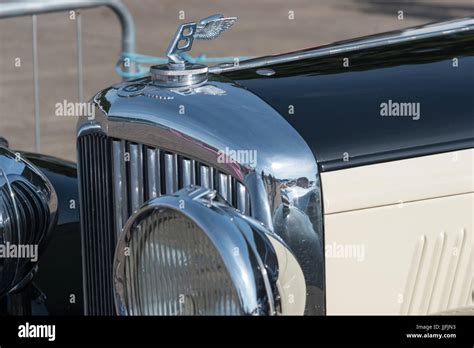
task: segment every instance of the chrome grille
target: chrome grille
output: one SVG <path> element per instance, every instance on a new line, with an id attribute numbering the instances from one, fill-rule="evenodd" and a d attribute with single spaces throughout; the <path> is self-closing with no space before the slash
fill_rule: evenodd
<path id="1" fill-rule="evenodd" d="M 216 190 L 232 205 L 244 213 L 249 213 L 249 199 L 245 187 L 233 177 L 199 161 L 171 152 L 154 147 L 133 143 L 125 140 L 111 139 L 112 159 L 113 186 L 115 210 L 115 231 L 119 233 L 128 218 L 146 201 L 161 195 L 173 193 L 188 185 L 198 185 Z"/>
<path id="2" fill-rule="evenodd" d="M 86 315 L 114 315 L 112 284 L 112 264 L 116 241 L 126 221 L 145 201 L 158 196 L 172 193 L 188 185 L 194 184 L 217 190 L 230 204 L 246 214 L 250 214 L 249 197 L 244 185 L 231 176 L 195 159 L 155 147 L 119 139 L 108 138 L 99 132 L 81 136 L 78 140 L 78 155 L 81 192 L 81 213 L 84 266 L 84 285 L 86 308 Z"/>
<path id="3" fill-rule="evenodd" d="M 109 147 L 109 140 L 104 135 L 95 134 L 78 138 L 78 158 L 80 187 L 81 225 L 83 260 L 83 274 L 85 309 L 86 315 L 111 315 L 115 312 L 114 307 L 112 284 L 112 263 L 116 240 L 114 232 L 113 206 L 111 187 L 111 163 Z"/>
<path id="4" fill-rule="evenodd" d="M 18 229 L 21 233 L 20 237 L 19 244 L 38 244 L 45 234 L 46 234 L 49 222 L 49 209 L 38 194 L 33 187 L 22 181 L 16 181 L 11 184 L 12 191 L 16 198 L 17 208 L 20 224 Z"/>

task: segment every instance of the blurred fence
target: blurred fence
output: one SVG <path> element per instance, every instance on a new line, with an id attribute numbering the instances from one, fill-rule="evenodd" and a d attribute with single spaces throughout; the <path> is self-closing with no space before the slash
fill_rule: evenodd
<path id="1" fill-rule="evenodd" d="M 119 0 L 19 0 L 14 2 L 2 3 L 0 7 L 0 19 L 23 16 L 31 16 L 32 22 L 32 51 L 33 73 L 32 81 L 34 88 L 34 107 L 35 129 L 35 148 L 36 152 L 40 152 L 41 147 L 40 138 L 41 133 L 40 124 L 40 109 L 39 105 L 40 91 L 40 86 L 38 76 L 39 65 L 38 58 L 37 24 L 38 20 L 38 15 L 42 14 L 55 12 L 74 11 L 73 15 L 76 17 L 76 34 L 77 78 L 78 96 L 79 102 L 83 102 L 84 96 L 84 91 L 82 45 L 82 26 L 81 15 L 77 10 L 104 6 L 110 8 L 116 15 L 119 20 L 121 27 L 122 52 L 126 52 L 129 54 L 135 54 L 135 28 L 132 16 L 125 5 Z M 132 61 L 130 64 L 125 64 L 122 68 L 125 73 L 132 73 L 135 67 Z"/>

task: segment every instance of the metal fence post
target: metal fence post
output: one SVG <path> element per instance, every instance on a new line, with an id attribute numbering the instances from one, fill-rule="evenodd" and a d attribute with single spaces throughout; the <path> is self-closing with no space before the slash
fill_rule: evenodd
<path id="1" fill-rule="evenodd" d="M 34 96 L 34 108 L 35 130 L 35 148 L 36 152 L 40 152 L 40 121 L 39 98 L 39 89 L 38 66 L 38 58 L 37 35 L 37 16 L 32 14 L 32 46 L 33 68 L 33 74 Z"/>
<path id="2" fill-rule="evenodd" d="M 119 0 L 31 0 L 18 0 L 14 2 L 5 2 L 0 5 L 0 18 L 9 18 L 13 17 L 65 11 L 100 7 L 103 6 L 110 8 L 117 16 L 121 25 L 122 31 L 122 52 L 135 54 L 135 28 L 133 18 L 125 5 Z M 125 72 L 135 72 L 136 67 L 133 63 L 128 67 L 124 67 Z"/>
<path id="3" fill-rule="evenodd" d="M 83 102 L 84 98 L 83 83 L 83 75 L 82 40 L 82 21 L 80 12 L 76 11 L 76 36 L 77 58 L 77 62 L 78 94 L 79 102 Z"/>

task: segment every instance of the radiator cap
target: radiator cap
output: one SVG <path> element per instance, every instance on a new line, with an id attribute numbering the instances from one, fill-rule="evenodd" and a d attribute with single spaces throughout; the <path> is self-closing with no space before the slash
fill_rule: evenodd
<path id="1" fill-rule="evenodd" d="M 238 18 L 234 17 L 224 17 L 221 13 L 204 18 L 198 22 L 193 22 L 181 24 L 178 28 L 168 47 L 166 54 L 168 58 L 168 64 L 158 65 L 152 66 L 150 70 L 153 82 L 156 85 L 171 88 L 202 84 L 207 81 L 208 67 L 204 65 L 188 63 L 182 54 L 191 50 L 194 40 L 211 40 L 216 38 L 224 31 L 232 26 Z"/>
<path id="2" fill-rule="evenodd" d="M 208 67 L 204 65 L 185 63 L 183 69 L 174 70 L 172 63 L 167 63 L 169 64 L 155 65 L 150 68 L 153 84 L 158 86 L 171 88 L 182 87 L 193 85 L 198 85 L 207 82 L 208 72 Z"/>

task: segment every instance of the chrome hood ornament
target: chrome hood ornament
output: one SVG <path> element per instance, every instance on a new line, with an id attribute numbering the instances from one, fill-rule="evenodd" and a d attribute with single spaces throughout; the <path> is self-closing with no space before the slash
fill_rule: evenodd
<path id="1" fill-rule="evenodd" d="M 205 18 L 197 22 L 184 23 L 179 26 L 167 49 L 168 64 L 151 66 L 151 72 L 154 84 L 165 87 L 175 88 L 204 83 L 207 81 L 208 66 L 199 64 L 189 64 L 180 54 L 190 51 L 194 40 L 212 40 L 218 37 L 223 32 L 232 26 L 236 21 L 237 17 L 225 17 L 221 14 L 216 14 Z"/>
<path id="2" fill-rule="evenodd" d="M 225 17 L 221 14 L 217 14 L 205 18 L 200 21 L 197 26 L 196 34 L 194 36 L 195 39 L 202 40 L 212 40 L 216 38 L 223 32 L 232 26 L 236 22 L 237 18 L 235 17 Z"/>

